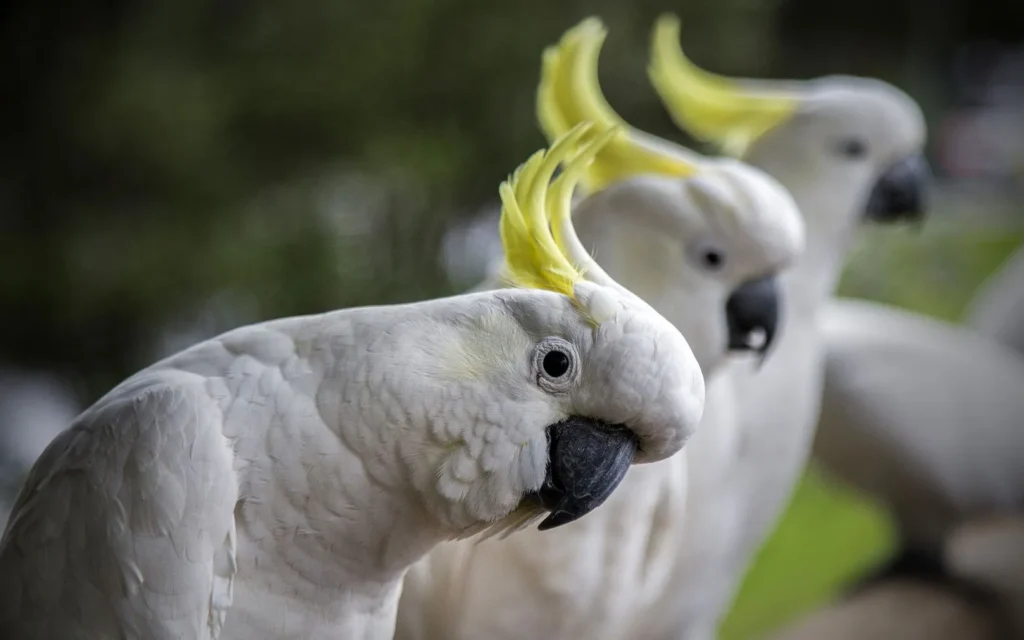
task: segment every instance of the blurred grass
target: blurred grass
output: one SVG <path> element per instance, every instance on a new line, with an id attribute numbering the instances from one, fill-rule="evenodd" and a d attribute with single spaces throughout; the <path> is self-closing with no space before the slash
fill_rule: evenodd
<path id="1" fill-rule="evenodd" d="M 812 467 L 799 485 L 775 533 L 763 547 L 746 578 L 732 610 L 722 626 L 720 640 L 745 640 L 760 637 L 795 617 L 831 600 L 848 584 L 894 549 L 895 532 L 885 512 L 865 497 L 832 483 Z M 853 252 L 840 287 L 841 295 L 868 298 L 957 322 L 979 286 L 1024 239 L 1021 223 L 978 224 L 977 218 L 968 222 L 961 215 L 938 216 L 919 231 L 907 229 L 868 229 Z"/>

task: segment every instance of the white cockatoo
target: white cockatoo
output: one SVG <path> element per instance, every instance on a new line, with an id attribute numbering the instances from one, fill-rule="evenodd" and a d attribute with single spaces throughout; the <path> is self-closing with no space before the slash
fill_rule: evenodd
<path id="1" fill-rule="evenodd" d="M 46 450 L 28 475 L 0 545 L 0 637 L 13 639 L 136 638 L 151 640 L 231 638 L 390 638 L 405 569 L 442 541 L 516 529 L 549 510 L 541 529 L 569 523 L 598 506 L 621 480 L 631 462 L 652 463 L 676 454 L 701 420 L 705 387 L 698 363 L 678 329 L 612 279 L 585 253 L 567 214 L 574 182 L 614 129 L 579 147 L 589 129 L 584 124 L 532 157 L 499 190 L 504 204 L 501 226 L 509 280 L 518 287 L 395 306 L 368 307 L 268 322 L 237 329 L 178 353 L 132 376 L 79 416 Z M 571 161 L 548 188 L 559 161 Z"/>
<path id="2" fill-rule="evenodd" d="M 803 215 L 807 233 L 806 249 L 796 265 L 782 275 L 780 283 L 787 310 L 773 355 L 758 372 L 749 362 L 731 362 L 727 370 L 738 401 L 738 437 L 719 479 L 705 495 L 691 493 L 691 510 L 706 510 L 705 521 L 716 523 L 709 531 L 708 551 L 702 555 L 703 570 L 690 576 L 686 588 L 703 592 L 704 608 L 683 621 L 674 637 L 701 640 L 713 637 L 757 549 L 773 529 L 808 459 L 819 412 L 826 348 L 819 326 L 821 314 L 832 296 L 857 226 L 862 220 L 887 221 L 919 217 L 923 212 L 927 167 L 921 155 L 925 137 L 924 119 L 918 105 L 898 88 L 876 80 L 837 75 L 809 81 L 732 80 L 701 70 L 685 57 L 679 46 L 679 21 L 664 15 L 655 25 L 649 70 L 651 81 L 673 119 L 682 128 L 766 171 L 788 188 Z"/>
<path id="3" fill-rule="evenodd" d="M 1024 355 L 1024 247 L 1020 247 L 986 282 L 972 301 L 967 314 L 967 325 Z"/>
<path id="4" fill-rule="evenodd" d="M 934 583 L 953 580 L 941 554 L 950 531 L 982 513 L 1019 513 L 1024 507 L 1024 361 L 1004 346 L 971 331 L 883 305 L 862 301 L 832 300 L 818 316 L 818 327 L 826 352 L 823 396 L 814 453 L 829 473 L 881 500 L 895 515 L 905 548 L 874 580 L 892 585 L 892 579 L 928 577 Z M 815 213 L 830 221 L 844 218 L 838 205 L 811 207 L 793 184 L 800 182 L 796 174 L 790 177 L 767 162 L 758 162 L 791 187 L 812 228 Z M 822 189 L 843 182 L 841 171 L 796 163 L 804 181 L 819 181 Z M 919 189 L 894 179 L 888 188 L 892 200 L 906 205 L 921 201 Z M 992 327 L 992 334 L 1012 344 L 1012 324 Z M 851 163 L 846 174 L 847 185 L 856 184 L 862 169 Z M 1012 285 L 1003 285 L 1002 302 L 1013 304 Z M 868 208 L 884 199 L 877 189 L 867 198 Z M 814 253 L 814 232 L 810 231 L 808 255 Z M 862 126 L 856 116 L 849 116 L 850 127 Z M 766 142 L 779 131 L 778 127 L 763 136 Z M 1023 268 L 1011 262 L 1005 272 Z M 904 164 L 903 176 L 915 173 Z M 862 591 L 863 598 L 874 597 L 872 592 Z M 795 89 L 783 87 L 780 96 Z M 744 157 L 752 157 L 756 144 Z"/>
<path id="5" fill-rule="evenodd" d="M 511 639 L 525 638 L 606 640 L 659 637 L 679 613 L 678 594 L 669 590 L 701 552 L 688 539 L 687 487 L 712 492 L 705 469 L 719 469 L 721 455 L 736 446 L 730 386 L 715 383 L 715 373 L 731 350 L 756 350 L 761 358 L 772 343 L 780 309 L 774 285 L 775 275 L 795 259 L 803 244 L 802 221 L 789 193 L 764 173 L 731 159 L 709 159 L 626 126 L 603 98 L 598 82 L 598 56 L 607 32 L 599 20 L 591 17 L 566 33 L 559 44 L 546 50 L 538 95 L 538 115 L 547 138 L 555 139 L 581 120 L 621 125 L 624 132 L 598 154 L 584 181 L 589 194 L 578 201 L 572 215 L 582 240 L 614 278 L 642 297 L 686 334 L 708 380 L 708 402 L 704 420 L 682 456 L 631 470 L 614 496 L 588 517 L 547 535 L 524 532 L 503 540 L 463 541 L 439 546 L 407 574 L 399 611 L 397 639 Z M 691 596 L 699 602 L 699 584 Z M 494 279 L 483 286 L 500 286 Z"/>

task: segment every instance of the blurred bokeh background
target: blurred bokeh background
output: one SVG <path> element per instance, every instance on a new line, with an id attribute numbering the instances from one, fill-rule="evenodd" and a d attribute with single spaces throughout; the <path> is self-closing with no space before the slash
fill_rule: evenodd
<path id="1" fill-rule="evenodd" d="M 699 65 L 729 75 L 804 78 L 837 73 L 882 77 L 919 100 L 929 120 L 929 156 L 937 175 L 932 215 L 921 230 L 883 228 L 865 233 L 843 278 L 842 293 L 886 301 L 956 322 L 977 286 L 1021 242 L 1024 231 L 1024 5 L 1017 0 L 860 0 L 631 0 L 476 2 L 469 0 L 307 0 L 298 4 L 260 0 L 99 0 L 11 0 L 0 5 L 0 324 L 0 499 L 9 501 L 36 454 L 72 416 L 125 376 L 163 355 L 218 332 L 252 321 L 353 305 L 414 300 L 460 291 L 477 282 L 496 246 L 497 184 L 544 141 L 534 121 L 533 103 L 541 50 L 587 14 L 600 15 L 611 28 L 601 65 L 602 84 L 613 107 L 641 129 L 689 144 L 664 113 L 644 74 L 652 19 L 665 10 L 682 16 L 684 48 Z M 725 640 L 750 638 L 825 600 L 887 553 L 893 538 L 885 513 L 865 499 L 830 484 L 811 469 L 778 531 L 760 556 L 725 627 Z"/>

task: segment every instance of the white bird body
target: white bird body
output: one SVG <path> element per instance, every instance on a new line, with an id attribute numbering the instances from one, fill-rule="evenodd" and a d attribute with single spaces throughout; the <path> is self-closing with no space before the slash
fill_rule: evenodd
<path id="1" fill-rule="evenodd" d="M 616 494 L 589 516 L 566 526 L 554 536 L 531 530 L 498 540 L 455 542 L 441 545 L 407 573 L 396 637 L 405 640 L 440 638 L 570 638 L 625 639 L 645 636 L 640 632 L 652 622 L 644 617 L 657 609 L 676 557 L 676 541 L 681 537 L 686 490 L 686 452 L 664 461 L 631 469 Z"/>
<path id="2" fill-rule="evenodd" d="M 733 409 L 736 403 L 730 381 L 715 377 L 735 342 L 727 309 L 745 284 L 780 273 L 796 258 L 803 246 L 803 225 L 790 195 L 762 172 L 731 159 L 708 159 L 629 128 L 624 157 L 636 152 L 647 166 L 695 166 L 693 176 L 676 176 L 640 171 L 615 176 L 623 157 L 596 157 L 591 181 L 598 188 L 577 202 L 573 215 L 581 239 L 611 274 L 686 334 L 707 380 L 704 418 L 684 452 L 667 460 L 631 469 L 618 491 L 596 512 L 549 535 L 529 530 L 503 540 L 465 541 L 439 546 L 406 574 L 396 634 L 398 640 L 501 638 L 622 640 L 660 637 L 675 624 L 680 608 L 675 586 L 693 562 L 695 546 L 683 542 L 691 535 L 729 536 L 739 532 L 731 526 L 725 531 L 691 530 L 689 490 L 713 494 L 738 449 Z M 546 52 L 538 103 L 546 132 L 551 138 L 576 118 L 619 120 L 600 96 L 596 80 L 597 54 L 604 37 L 603 25 L 590 19 L 565 34 L 560 45 Z M 705 585 L 687 583 L 698 599 Z M 558 91 L 573 83 L 585 84 L 560 95 Z M 705 259 L 713 252 L 716 258 L 710 266 Z M 500 286 L 494 278 L 483 286 Z"/>
<path id="3" fill-rule="evenodd" d="M 246 327 L 196 346 L 145 369 L 108 393 L 53 442 L 37 463 L 16 506 L 0 553 L 0 579 L 5 583 L 0 628 L 17 616 L 44 625 L 8 637 L 74 638 L 81 627 L 90 631 L 82 637 L 213 638 L 281 638 L 388 637 L 391 633 L 403 570 L 439 539 L 422 508 L 411 509 L 412 494 L 393 496 L 394 461 L 360 456 L 376 436 L 360 422 L 327 423 L 331 403 L 361 401 L 332 397 L 331 382 L 339 363 L 365 358 L 379 338 L 380 314 L 401 314 L 401 309 L 371 308 Z M 32 585 L 21 569 L 43 570 L 52 582 Z M 89 581 L 95 564 L 105 581 L 99 585 Z M 62 615 L 64 606 L 80 612 L 81 618 Z M 112 601 L 107 595 L 124 593 L 124 601 Z M 384 372 L 368 370 L 362 373 L 370 379 Z M 371 322 L 361 325 L 359 315 L 370 316 Z"/>
<path id="4" fill-rule="evenodd" d="M 796 318 L 786 325 L 775 355 L 757 377 L 735 375 L 745 451 L 729 481 L 746 489 L 721 491 L 713 497 L 728 506 L 730 496 L 740 496 L 732 506 L 743 514 L 741 543 L 731 553 L 735 588 L 760 540 L 768 533 L 798 475 L 821 413 L 813 448 L 828 470 L 894 508 L 908 554 L 906 565 L 894 564 L 893 570 L 906 572 L 924 556 L 938 557 L 953 528 L 988 514 L 1020 512 L 1024 490 L 1024 361 L 1006 347 L 962 329 L 882 305 L 830 299 L 858 218 L 890 221 L 924 214 L 922 181 L 928 175 L 919 155 L 925 139 L 925 124 L 916 103 L 897 89 L 878 81 L 836 76 L 801 82 L 731 80 L 696 69 L 677 48 L 678 23 L 668 18 L 657 27 L 650 76 L 677 123 L 693 134 L 733 150 L 786 185 L 797 202 L 807 225 L 807 252 L 783 281 Z M 924 637 L 943 623 L 934 601 L 914 590 L 904 591 L 898 575 L 887 574 L 884 594 L 869 590 L 838 606 L 830 620 L 861 616 L 864 626 L 845 626 L 850 635 L 816 623 L 803 629 L 815 637 L 883 637 L 886 623 L 894 637 L 902 637 L 916 611 L 929 617 L 930 625 L 915 628 Z M 1021 251 L 983 295 L 973 320 L 1006 345 L 1019 346 L 1024 308 L 1024 255 Z M 713 637 L 710 623 L 679 635 L 688 639 Z M 1023 589 L 1013 590 L 1009 609 L 1024 610 Z M 704 502 L 691 493 L 689 515 L 696 516 Z M 799 345 L 787 343 L 785 335 L 796 325 Z M 949 561 L 934 560 L 937 570 L 950 572 Z M 965 628 L 988 629 L 962 617 Z M 907 618 L 885 620 L 886 609 Z M 717 616 L 725 612 L 729 598 L 722 598 Z M 713 576 L 716 568 L 709 562 L 704 576 Z"/>
<path id="5" fill-rule="evenodd" d="M 694 355 L 676 328 L 605 274 L 580 246 L 567 214 L 573 182 L 609 135 L 580 146 L 589 128 L 581 125 L 555 142 L 549 154 L 537 153 L 501 189 L 508 273 L 521 288 L 477 293 L 412 304 L 352 309 L 243 327 L 180 352 L 130 377 L 79 416 L 44 452 L 25 481 L 0 545 L 0 637 L 38 640 L 87 638 L 206 639 L 391 638 L 403 575 L 408 567 L 441 542 L 520 529 L 548 510 L 542 529 L 570 522 L 597 507 L 619 483 L 630 463 L 653 463 L 677 453 L 698 424 L 703 408 L 704 382 Z M 564 171 L 547 192 L 553 171 L 565 160 Z"/>
<path id="6" fill-rule="evenodd" d="M 678 611 L 673 626 L 658 638 L 708 640 L 716 637 L 721 616 L 726 613 L 754 554 L 769 534 L 803 470 L 813 436 L 813 427 L 820 404 L 821 375 L 817 374 L 822 354 L 811 319 L 793 311 L 780 334 L 775 351 L 756 372 L 750 362 L 732 362 L 709 383 L 705 413 L 715 414 L 720 396 L 712 391 L 719 385 L 731 385 L 730 399 L 735 405 L 728 437 L 720 436 L 714 461 L 691 469 L 687 535 L 683 544 L 688 550 L 688 560 L 678 575 L 665 606 Z M 788 302 L 799 296 L 798 279 L 790 272 L 782 277 L 782 292 Z M 693 462 L 708 455 L 710 448 L 695 436 L 686 453 Z M 699 437 L 712 429 L 702 425 Z"/>
<path id="7" fill-rule="evenodd" d="M 879 304 L 838 299 L 830 304 L 821 324 L 828 346 L 823 406 L 815 452 L 832 474 L 881 500 L 892 509 L 905 539 L 918 549 L 936 550 L 954 526 L 978 514 L 1008 512 L 1024 508 L 1024 358 L 965 328 Z"/>
<path id="8" fill-rule="evenodd" d="M 924 119 L 914 101 L 894 87 L 875 80 L 838 76 L 806 81 L 732 80 L 696 68 L 679 49 L 679 22 L 664 16 L 656 25 L 649 68 L 650 79 L 676 123 L 695 137 L 715 143 L 777 179 L 792 195 L 806 224 L 806 250 L 780 280 L 786 312 L 775 351 L 758 372 L 747 361 L 731 362 L 722 373 L 731 379 L 737 404 L 736 450 L 703 482 L 691 476 L 691 484 L 711 487 L 703 496 L 692 488 L 687 515 L 701 549 L 693 551 L 694 563 L 680 580 L 681 602 L 700 598 L 700 604 L 686 609 L 669 639 L 712 640 L 759 546 L 771 532 L 802 473 L 811 448 L 821 401 L 825 348 L 818 324 L 823 309 L 836 287 L 847 251 L 862 219 L 890 220 L 920 212 L 920 153 L 925 137 Z M 702 454 L 696 446 L 687 451 L 692 461 Z"/>
<path id="9" fill-rule="evenodd" d="M 25 486 L 4 539 L 0 575 L 5 582 L 4 629 L 16 616 L 40 625 L 20 629 L 22 637 L 76 637 L 80 628 L 89 630 L 83 637 L 250 638 L 252 628 L 280 630 L 278 637 L 325 637 L 345 620 L 360 621 L 354 636 L 382 637 L 388 628 L 387 609 L 366 617 L 381 594 L 363 586 L 361 580 L 377 574 L 386 601 L 396 599 L 403 558 L 387 562 L 389 544 L 371 525 L 341 528 L 328 522 L 347 512 L 372 515 L 369 505 L 348 501 L 358 485 L 370 483 L 354 445 L 368 436 L 351 430 L 356 424 L 327 425 L 317 405 L 317 395 L 334 373 L 329 364 L 358 355 L 345 351 L 374 343 L 364 333 L 381 319 L 373 309 L 374 321 L 361 332 L 357 313 L 298 319 L 238 330 L 157 363 L 118 386 L 83 414 L 42 455 Z M 300 463 L 287 474 L 281 458 L 298 458 L 307 449 L 337 461 L 307 478 Z M 343 547 L 350 561 L 379 557 L 382 562 L 348 567 L 328 545 Z M 44 570 L 52 582 L 33 585 L 21 569 Z M 292 578 L 276 585 L 261 584 L 260 572 L 279 577 L 283 568 Z M 226 635 L 219 634 L 229 611 L 232 622 Z M 422 524 L 414 521 L 397 531 L 417 531 Z M 65 606 L 81 612 L 79 617 L 61 615 Z M 91 582 L 94 564 L 105 582 Z"/>
<path id="10" fill-rule="evenodd" d="M 726 479 L 722 475 L 740 453 L 732 382 L 715 375 L 726 359 L 725 299 L 729 288 L 696 272 L 679 249 L 680 231 L 668 235 L 656 224 L 644 225 L 643 216 L 662 217 L 668 212 L 699 211 L 678 182 L 645 176 L 613 185 L 579 203 L 574 221 L 583 241 L 595 251 L 610 274 L 640 295 L 686 334 L 706 376 L 705 412 L 699 428 L 688 442 L 686 451 L 668 460 L 631 469 L 617 492 L 594 513 L 553 533 L 525 531 L 503 540 L 465 541 L 441 546 L 407 573 L 396 636 L 400 640 L 436 638 L 587 638 L 606 640 L 652 637 L 677 617 L 679 596 L 667 586 L 678 583 L 693 563 L 705 561 L 706 547 L 694 558 L 694 547 L 684 543 L 692 527 L 688 489 L 714 494 Z M 789 245 L 758 260 L 751 251 L 745 259 L 758 261 L 752 273 L 781 269 L 799 250 L 802 234 L 795 232 Z M 775 209 L 758 209 L 768 217 L 775 215 L 783 235 L 799 228 L 796 208 L 784 197 Z M 698 529 L 693 535 L 710 535 L 715 546 L 740 532 L 731 526 L 727 531 Z M 731 161 L 708 169 L 710 177 L 720 170 L 731 179 L 740 180 Z M 707 587 L 693 582 L 690 587 L 702 601 Z M 624 208 L 620 203 L 646 202 L 647 208 Z M 726 244 L 725 256 L 743 255 Z M 637 259 L 636 247 L 645 246 L 644 259 Z"/>

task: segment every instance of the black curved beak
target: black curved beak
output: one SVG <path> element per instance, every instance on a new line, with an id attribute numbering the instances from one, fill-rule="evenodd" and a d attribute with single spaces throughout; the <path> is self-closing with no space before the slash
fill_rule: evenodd
<path id="1" fill-rule="evenodd" d="M 548 427 L 549 459 L 544 485 L 532 497 L 551 513 L 538 526 L 538 530 L 547 530 L 575 521 L 600 506 L 622 481 L 632 463 L 638 447 L 638 440 L 635 434 L 622 425 L 610 425 L 584 417 L 574 416 Z"/>
<path id="2" fill-rule="evenodd" d="M 759 354 L 763 361 L 775 337 L 780 315 L 780 296 L 776 277 L 773 275 L 744 283 L 732 292 L 726 303 L 726 315 L 728 330 L 728 347 L 730 351 L 753 351 Z"/>
<path id="3" fill-rule="evenodd" d="M 890 167 L 880 176 L 869 195 L 865 211 L 865 219 L 877 222 L 895 222 L 903 220 L 917 223 L 923 219 L 927 208 L 927 188 L 931 178 L 931 173 L 928 165 L 923 156 L 917 154 L 908 157 Z"/>

